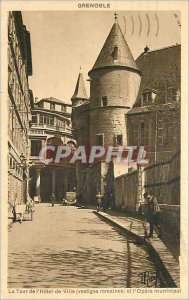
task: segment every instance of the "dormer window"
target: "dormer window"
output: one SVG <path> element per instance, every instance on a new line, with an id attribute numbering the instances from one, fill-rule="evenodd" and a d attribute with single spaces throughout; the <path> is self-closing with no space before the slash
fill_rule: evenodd
<path id="1" fill-rule="evenodd" d="M 118 59 L 118 47 L 115 45 L 113 52 L 113 57 L 114 61 L 117 61 Z"/>
<path id="2" fill-rule="evenodd" d="M 144 92 L 143 94 L 142 92 L 141 99 L 141 106 L 148 106 L 152 98 L 151 96 L 151 92 Z"/>
<path id="3" fill-rule="evenodd" d="M 146 106 L 148 106 L 155 100 L 157 92 L 156 90 L 147 89 L 143 91 L 141 95 L 141 107 Z"/>

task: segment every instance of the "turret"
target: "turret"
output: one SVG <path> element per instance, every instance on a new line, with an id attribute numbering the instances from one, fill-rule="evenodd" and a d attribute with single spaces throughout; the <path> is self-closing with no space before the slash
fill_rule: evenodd
<path id="1" fill-rule="evenodd" d="M 126 146 L 126 132 L 125 115 L 135 102 L 139 89 L 141 78 L 141 73 L 136 64 L 118 23 L 116 13 L 115 21 L 98 57 L 93 67 L 89 72 L 90 82 L 90 139 L 91 145 L 104 144 L 105 146 L 112 145 L 122 145 Z"/>
<path id="2" fill-rule="evenodd" d="M 79 73 L 79 74 L 75 90 L 73 95 L 71 99 L 72 103 L 72 131 L 73 135 L 77 142 L 77 145 L 88 146 L 89 142 L 89 102 L 84 82 L 82 73 Z"/>
<path id="3" fill-rule="evenodd" d="M 79 74 L 75 90 L 73 95 L 71 99 L 72 103 L 73 108 L 74 107 L 84 103 L 87 99 L 88 100 L 87 94 L 83 78 L 83 74 L 81 73 L 79 73 Z"/>

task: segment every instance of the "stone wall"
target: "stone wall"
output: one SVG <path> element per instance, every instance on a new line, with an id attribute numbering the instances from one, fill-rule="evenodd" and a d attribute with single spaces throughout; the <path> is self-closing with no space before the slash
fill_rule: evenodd
<path id="1" fill-rule="evenodd" d="M 116 134 L 117 135 L 122 133 L 123 145 L 126 146 L 126 127 L 125 114 L 126 114 L 128 110 L 127 108 L 113 107 L 99 107 L 101 108 L 91 110 L 90 115 L 90 146 L 95 145 L 97 144 L 96 135 L 99 134 L 104 134 L 104 143 L 105 147 L 109 147 L 107 146 L 112 145 L 115 143 Z"/>
<path id="2" fill-rule="evenodd" d="M 161 227 L 163 231 L 169 239 L 174 241 L 176 242 L 179 240 L 180 236 L 180 206 L 178 205 L 172 205 L 162 204 L 160 205 L 161 211 Z"/>
<path id="3" fill-rule="evenodd" d="M 139 180 L 140 176 L 139 169 L 127 174 L 122 175 L 116 178 L 115 179 L 115 204 L 116 208 L 120 209 L 120 208 L 127 212 L 132 213 L 136 213 L 136 205 L 140 199 L 138 191 L 141 191 L 141 195 L 145 191 L 156 196 L 160 205 L 161 209 L 161 224 L 163 231 L 169 239 L 178 240 L 180 235 L 180 152 L 179 152 L 173 156 L 171 160 L 153 165 L 142 170 L 142 181 Z M 139 185 L 140 182 L 141 188 Z"/>
<path id="4" fill-rule="evenodd" d="M 156 195 L 157 199 L 158 199 L 159 203 L 173 205 L 179 205 L 180 203 L 180 153 L 177 153 L 171 160 L 154 165 L 148 167 L 143 170 L 144 174 L 144 186 L 145 190 L 155 195 Z"/>
<path id="5" fill-rule="evenodd" d="M 137 201 L 137 188 L 138 176 L 138 172 L 137 170 L 130 173 L 120 176 L 115 179 L 115 204 L 116 208 L 124 209 L 129 212 L 135 212 L 136 205 Z"/>
<path id="6" fill-rule="evenodd" d="M 116 205 L 117 209 L 121 205 L 125 207 L 129 211 L 133 211 L 137 203 L 140 199 L 138 191 L 146 191 L 156 196 L 159 203 L 169 205 L 180 205 L 180 151 L 171 158 L 171 160 L 164 162 L 152 165 L 142 170 L 142 177 L 141 186 L 139 186 L 140 176 L 138 169 L 133 172 L 120 176 L 115 179 L 115 187 L 116 195 L 115 193 Z"/>

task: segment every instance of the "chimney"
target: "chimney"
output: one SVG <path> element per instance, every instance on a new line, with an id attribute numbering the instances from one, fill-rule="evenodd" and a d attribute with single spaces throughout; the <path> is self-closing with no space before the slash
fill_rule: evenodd
<path id="1" fill-rule="evenodd" d="M 38 97 L 35 97 L 35 101 L 33 102 L 37 103 L 38 101 Z"/>
<path id="2" fill-rule="evenodd" d="M 146 47 L 144 49 L 144 53 L 146 53 L 150 50 L 148 46 L 146 44 Z"/>

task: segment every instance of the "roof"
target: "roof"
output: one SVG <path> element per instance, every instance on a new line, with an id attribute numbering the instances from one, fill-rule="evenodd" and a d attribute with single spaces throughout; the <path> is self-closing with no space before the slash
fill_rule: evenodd
<path id="1" fill-rule="evenodd" d="M 60 116 L 63 118 L 68 119 L 70 119 L 71 113 L 65 112 L 53 111 L 48 109 L 40 108 L 35 105 L 33 109 L 32 110 L 32 114 L 36 113 L 37 112 L 41 112 L 45 114 L 51 115 Z"/>
<path id="2" fill-rule="evenodd" d="M 82 99 L 88 99 L 88 98 L 84 82 L 83 75 L 84 74 L 80 73 L 79 74 L 75 90 L 73 95 L 71 99 L 77 99 L 75 98 Z"/>
<path id="3" fill-rule="evenodd" d="M 139 70 L 138 69 L 128 45 L 125 39 L 118 23 L 116 22 L 115 22 L 112 27 L 110 32 L 107 38 L 97 59 L 92 69 L 89 73 L 94 70 L 98 68 L 107 67 L 119 66 L 131 68 L 137 70 Z M 115 49 L 113 48 L 118 47 L 117 59 L 115 61 L 114 53 Z"/>
<path id="4" fill-rule="evenodd" d="M 175 86 L 179 86 L 181 81 L 181 44 L 172 46 L 142 53 L 137 59 L 136 62 L 142 73 L 141 83 L 139 93 L 136 102 L 134 106 L 140 106 L 140 97 L 141 93 L 148 89 L 155 90 L 157 91 L 157 95 L 156 100 L 159 103 L 164 100 L 165 96 L 165 92 L 171 87 Z"/>
<path id="5" fill-rule="evenodd" d="M 69 106 L 70 106 L 72 105 L 65 102 L 53 97 L 48 97 L 50 98 L 44 98 L 40 100 L 36 103 L 34 104 L 39 104 L 41 102 L 48 102 L 62 104 Z"/>

